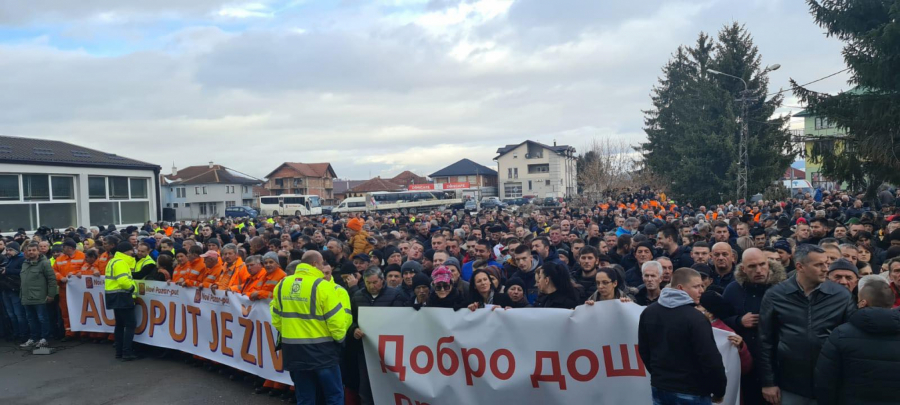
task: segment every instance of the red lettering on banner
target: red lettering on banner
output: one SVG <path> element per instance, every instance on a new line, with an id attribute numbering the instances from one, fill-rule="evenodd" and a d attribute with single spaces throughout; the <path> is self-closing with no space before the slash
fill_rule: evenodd
<path id="1" fill-rule="evenodd" d="M 164 324 L 166 319 L 166 313 L 164 304 L 163 304 L 157 300 L 151 300 L 150 302 L 149 319 L 150 317 L 149 334 L 149 338 L 154 336 L 155 327 Z"/>
<path id="2" fill-rule="evenodd" d="M 85 292 L 83 296 L 80 324 L 85 325 L 88 318 L 92 318 L 99 327 L 102 323 L 93 295 L 89 292 Z"/>
<path id="3" fill-rule="evenodd" d="M 532 384 L 534 388 L 538 388 L 539 382 L 542 381 L 556 382 L 559 384 L 560 390 L 566 390 L 566 384 L 565 377 L 562 373 L 560 363 L 559 352 L 553 351 L 537 351 L 536 354 L 535 369 L 531 376 Z M 551 370 L 552 374 L 548 376 L 542 374 L 543 368 L 543 359 L 549 359 L 551 362 Z"/>
<path id="4" fill-rule="evenodd" d="M 196 347 L 198 346 L 198 335 L 199 337 L 198 328 L 198 324 L 197 320 L 200 315 L 200 308 L 188 305 L 187 308 L 187 312 L 191 314 L 192 318 L 193 345 Z"/>
<path id="5" fill-rule="evenodd" d="M 142 316 L 141 317 L 141 323 L 137 325 L 134 331 L 135 335 L 139 335 L 143 333 L 147 326 L 148 322 L 148 309 L 145 302 L 139 298 L 135 301 L 135 305 L 140 308 Z"/>
<path id="6" fill-rule="evenodd" d="M 430 372 L 433 367 L 434 361 L 434 355 L 430 348 L 424 345 L 421 345 L 414 348 L 411 353 L 410 358 L 410 366 L 415 373 L 422 374 L 426 374 Z M 426 353 L 426 365 L 423 367 L 419 367 L 417 360 L 420 353 Z"/>
<path id="7" fill-rule="evenodd" d="M 187 332 L 186 313 L 186 309 L 184 305 L 180 305 L 181 309 L 181 332 L 179 333 L 176 332 L 176 326 L 177 314 L 174 302 L 169 302 L 169 313 L 172 315 L 172 319 L 169 323 L 169 332 L 171 337 L 173 341 L 178 342 L 183 342 L 186 338 Z"/>
<path id="8" fill-rule="evenodd" d="M 467 385 L 473 385 L 472 377 L 481 378 L 486 370 L 487 366 L 485 357 L 482 351 L 476 348 L 474 349 L 470 349 L 462 348 L 461 350 L 463 366 Z M 476 369 L 472 369 L 469 359 L 470 355 L 473 355 L 478 361 L 478 366 Z"/>
<path id="9" fill-rule="evenodd" d="M 492 354 L 490 360 L 490 368 L 493 375 L 501 380 L 508 380 L 514 374 L 515 366 L 515 360 L 513 355 L 508 349 L 499 349 Z M 506 372 L 502 373 L 499 370 L 498 360 L 501 356 L 506 357 L 508 365 Z"/>
<path id="10" fill-rule="evenodd" d="M 380 335 L 378 343 L 378 350 L 382 372 L 382 373 L 386 373 L 389 371 L 398 373 L 399 379 L 401 382 L 405 381 L 405 376 L 406 368 L 403 364 L 403 346 L 404 340 L 403 336 L 395 335 Z M 394 365 L 387 365 L 385 360 L 386 348 L 388 342 L 393 342 L 395 346 Z"/>
<path id="11" fill-rule="evenodd" d="M 437 350 L 437 365 L 439 370 L 443 375 L 448 376 L 455 374 L 459 366 L 459 360 L 454 352 L 450 349 L 440 347 L 444 344 L 448 344 L 454 342 L 454 337 L 446 337 L 438 339 Z M 444 356 L 450 356 L 450 367 L 444 367 L 444 362 L 443 360 Z"/>
<path id="12" fill-rule="evenodd" d="M 463 189 L 471 187 L 469 182 L 459 182 L 457 183 L 443 183 L 443 190 L 459 189 Z"/>
<path id="13" fill-rule="evenodd" d="M 638 349 L 638 345 L 634 345 L 635 352 L 637 360 L 637 369 L 632 369 L 631 367 L 627 345 L 621 343 L 620 347 L 620 351 L 622 359 L 622 369 L 615 369 L 612 360 L 611 350 L 610 346 L 603 346 L 602 348 L 607 377 L 645 377 L 646 375 L 645 367 L 639 354 Z"/>
<path id="14" fill-rule="evenodd" d="M 256 357 L 249 353 L 250 345 L 254 332 L 254 324 L 253 320 L 247 319 L 239 316 L 238 321 L 239 325 L 244 329 L 243 338 L 240 351 L 242 360 L 248 363 L 256 365 L 257 361 Z"/>
<path id="15" fill-rule="evenodd" d="M 218 332 L 218 319 L 215 310 L 211 310 L 210 322 L 211 326 L 211 332 L 213 340 L 209 342 L 209 350 L 214 353 L 218 350 L 219 343 Z"/>
<path id="16" fill-rule="evenodd" d="M 276 351 L 275 348 L 276 345 L 273 331 L 270 323 L 267 322 L 263 324 L 265 328 L 267 344 L 269 349 L 270 357 L 273 363 L 273 368 L 278 372 L 283 372 L 283 367 L 282 360 L 281 351 Z"/>
<path id="17" fill-rule="evenodd" d="M 586 382 L 595 378 L 599 370 L 599 360 L 594 352 L 584 349 L 576 350 L 576 351 L 569 355 L 567 362 L 567 369 L 570 376 L 577 381 L 582 382 Z M 577 368 L 577 360 L 581 357 L 587 358 L 590 366 L 589 371 L 585 374 L 580 373 Z"/>
<path id="18" fill-rule="evenodd" d="M 409 191 L 424 190 L 431 190 L 435 189 L 435 185 L 433 184 L 411 184 L 413 185 L 409 185 L 408 189 Z"/>
<path id="19" fill-rule="evenodd" d="M 107 315 L 105 305 L 105 295 L 101 294 L 100 304 L 100 308 L 99 312 L 102 318 L 104 323 L 109 326 L 115 326 L 115 321 L 114 317 L 110 319 Z"/>
<path id="20" fill-rule="evenodd" d="M 233 337 L 232 331 L 228 328 L 228 324 L 233 321 L 233 315 L 229 312 L 224 311 L 220 312 L 221 320 L 221 353 L 230 357 L 234 357 L 233 349 L 228 346 L 227 341 L 228 339 Z M 214 319 L 215 315 L 212 316 Z"/>
<path id="21" fill-rule="evenodd" d="M 431 405 L 425 402 L 414 401 L 404 395 L 399 393 L 394 393 L 394 405 Z"/>

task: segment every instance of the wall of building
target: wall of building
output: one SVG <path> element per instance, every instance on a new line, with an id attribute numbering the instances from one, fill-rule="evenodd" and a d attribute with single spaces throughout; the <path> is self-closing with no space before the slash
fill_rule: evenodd
<path id="1" fill-rule="evenodd" d="M 164 186 L 161 192 L 163 202 L 162 206 L 166 208 L 175 208 L 177 220 L 205 219 L 216 216 L 223 217 L 225 208 L 229 206 L 251 205 L 257 205 L 253 197 L 252 185 L 230 184 L 193 184 L 191 185 L 176 185 Z M 185 188 L 185 197 L 178 197 L 177 188 Z M 234 193 L 230 192 L 229 187 L 233 187 Z M 205 208 L 200 206 L 205 204 Z"/>
<path id="2" fill-rule="evenodd" d="M 116 169 L 16 164 L 0 164 L 0 174 L 39 174 L 72 176 L 74 185 L 74 199 L 43 201 L 0 201 L 0 205 L 7 205 L 11 206 L 34 203 L 36 206 L 33 212 L 26 214 L 29 220 L 35 222 L 38 226 L 45 225 L 61 229 L 72 226 L 110 225 L 107 223 L 99 223 L 95 217 L 92 225 L 92 210 L 97 217 L 106 213 L 117 216 L 119 220 L 116 225 L 141 225 L 144 221 L 136 218 L 157 221 L 157 206 L 158 176 L 151 170 Z M 145 179 L 147 186 L 147 198 L 142 198 L 115 199 L 103 198 L 90 199 L 89 177 L 124 177 Z M 68 224 L 54 223 L 49 211 L 44 215 L 39 214 L 41 204 L 74 204 L 74 223 Z M 12 206 L 5 210 L 0 207 L 0 214 L 8 218 L 15 215 L 14 220 L 20 223 L 23 218 L 12 212 Z M 0 232 L 7 233 L 16 231 L 4 228 Z M 107 181 L 105 191 L 109 194 L 109 185 Z M 129 223 L 122 220 L 135 219 Z M 20 194 L 25 192 L 20 187 Z M 66 215 L 55 218 L 69 217 Z M 35 229 L 25 229 L 30 232 Z M 114 213 L 109 209 L 116 209 Z"/>
<path id="3" fill-rule="evenodd" d="M 574 158 L 561 156 L 552 151 L 542 148 L 540 154 L 532 147 L 530 151 L 526 143 L 503 155 L 498 160 L 498 191 L 502 198 L 519 197 L 518 193 L 512 195 L 510 185 L 521 185 L 521 196 L 548 197 L 563 197 L 576 194 L 575 183 L 576 178 L 574 162 Z M 545 167 L 547 172 L 535 172 L 529 173 L 529 167 L 534 169 L 540 166 Z"/>

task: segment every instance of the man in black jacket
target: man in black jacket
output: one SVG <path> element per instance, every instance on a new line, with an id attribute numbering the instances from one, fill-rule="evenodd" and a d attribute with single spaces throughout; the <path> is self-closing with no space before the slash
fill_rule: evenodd
<path id="1" fill-rule="evenodd" d="M 405 303 L 405 296 L 400 289 L 387 288 L 383 274 L 378 267 L 371 267 L 363 273 L 363 279 L 366 287 L 358 290 L 352 297 L 351 306 L 353 318 L 353 322 L 350 328 L 354 338 L 355 346 L 359 351 L 358 361 L 360 381 L 359 393 L 362 405 L 373 405 L 372 394 L 365 357 L 361 348 L 361 340 L 365 333 L 359 328 L 358 307 L 403 307 Z"/>
<path id="2" fill-rule="evenodd" d="M 676 401 L 691 401 L 698 404 L 722 401 L 726 390 L 727 381 L 722 357 L 718 350 L 709 321 L 695 308 L 704 289 L 700 274 L 692 269 L 682 268 L 674 272 L 671 285 L 675 288 L 664 288 L 659 301 L 648 306 L 639 317 L 639 353 L 650 375 L 654 403 L 689 403 Z"/>
<path id="3" fill-rule="evenodd" d="M 769 403 L 802 404 L 815 404 L 814 376 L 815 364 L 821 348 L 831 331 L 848 320 L 854 309 L 847 289 L 827 279 L 827 257 L 824 250 L 815 245 L 802 245 L 797 247 L 794 256 L 797 269 L 795 275 L 769 289 L 764 295 L 759 316 L 760 355 L 758 359 L 759 373 L 763 396 Z"/>
<path id="4" fill-rule="evenodd" d="M 835 329 L 823 346 L 816 367 L 816 387 L 820 405 L 843 404 L 880 404 L 897 402 L 896 379 L 900 364 L 900 312 L 891 309 L 894 301 L 894 295 L 887 281 L 876 275 L 869 275 L 860 280 L 858 311 L 851 316 L 849 322 Z"/>

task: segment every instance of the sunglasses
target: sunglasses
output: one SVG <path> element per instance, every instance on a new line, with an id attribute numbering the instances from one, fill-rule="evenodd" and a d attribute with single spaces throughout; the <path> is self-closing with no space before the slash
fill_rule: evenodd
<path id="1" fill-rule="evenodd" d="M 435 291 L 440 291 L 449 290 L 451 289 L 451 285 L 448 283 L 439 283 L 434 286 Z"/>

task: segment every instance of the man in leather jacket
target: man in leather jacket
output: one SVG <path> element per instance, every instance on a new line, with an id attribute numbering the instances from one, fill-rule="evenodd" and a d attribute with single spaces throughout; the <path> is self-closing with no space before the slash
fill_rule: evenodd
<path id="1" fill-rule="evenodd" d="M 848 321 L 855 309 L 847 289 L 827 279 L 826 252 L 815 245 L 800 245 L 794 255 L 797 270 L 795 275 L 769 289 L 764 296 L 761 306 L 759 320 L 760 353 L 759 360 L 759 373 L 764 398 L 771 403 L 794 404 L 815 404 L 814 372 L 819 353 L 825 341 L 836 327 Z"/>

